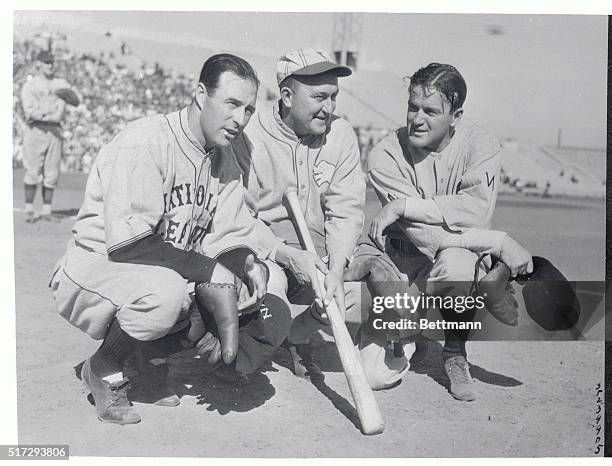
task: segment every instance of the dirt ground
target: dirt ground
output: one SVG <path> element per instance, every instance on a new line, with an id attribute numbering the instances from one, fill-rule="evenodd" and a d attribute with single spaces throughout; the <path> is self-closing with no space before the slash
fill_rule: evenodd
<path id="1" fill-rule="evenodd" d="M 470 342 L 468 347 L 471 370 L 479 392 L 478 400 L 468 403 L 453 400 L 448 391 L 449 383 L 441 364 L 441 343 L 432 335 L 424 361 L 412 365 L 409 374 L 397 388 L 375 393 L 387 425 L 383 434 L 367 437 L 362 434 L 335 348 L 325 337 L 317 341 L 314 355 L 326 378 L 317 384 L 295 378 L 288 368 L 288 355 L 281 349 L 267 370 L 251 378 L 251 384 L 238 388 L 220 384 L 207 373 L 208 368 L 188 350 L 168 357 L 169 382 L 181 397 L 180 407 L 164 408 L 141 402 L 134 403 L 143 419 L 139 425 L 121 426 L 100 423 L 75 370 L 99 345 L 55 314 L 48 284 L 54 262 L 62 255 L 83 194 L 84 176 L 64 176 L 57 194 L 56 212 L 64 218 L 58 223 L 25 224 L 20 171 L 14 175 L 14 219 L 18 432 L 19 444 L 69 444 L 71 456 L 234 457 L 467 457 L 593 456 L 595 447 L 596 385 L 603 382 L 604 350 L 601 322 L 582 333 L 587 341 L 552 341 L 565 337 L 540 331 L 540 341 Z M 532 251 L 549 258 L 572 280 L 603 280 L 604 263 L 605 214 L 603 201 L 557 201 L 501 198 L 498 204 L 493 227 L 509 230 Z M 535 332 L 528 316 L 522 315 L 518 331 Z M 378 201 L 369 193 L 368 212 L 375 210 Z M 135 390 L 145 381 L 135 377 Z M 355 319 L 348 326 L 355 331 Z"/>

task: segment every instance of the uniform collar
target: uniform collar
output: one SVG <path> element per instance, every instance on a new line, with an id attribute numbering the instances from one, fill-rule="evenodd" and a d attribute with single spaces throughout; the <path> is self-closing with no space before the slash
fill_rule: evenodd
<path id="1" fill-rule="evenodd" d="M 197 139 L 193 134 L 189 127 L 188 122 L 188 114 L 189 106 L 182 108 L 178 113 L 178 135 L 185 143 L 189 144 L 195 148 L 199 152 L 201 156 L 206 157 L 212 158 L 215 154 L 215 147 L 207 151 Z"/>
<path id="2" fill-rule="evenodd" d="M 280 101 L 277 101 L 274 105 L 272 112 L 273 120 L 269 123 L 274 123 L 283 136 L 297 142 L 303 138 L 298 137 L 294 131 L 282 120 L 280 113 Z"/>

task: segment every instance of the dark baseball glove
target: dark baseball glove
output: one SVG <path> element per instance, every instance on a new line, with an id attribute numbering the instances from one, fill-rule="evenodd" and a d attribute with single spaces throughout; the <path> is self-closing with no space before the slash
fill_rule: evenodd
<path id="1" fill-rule="evenodd" d="M 533 256 L 533 272 L 529 274 L 516 276 L 515 283 L 523 286 L 522 295 L 524 299 L 526 312 L 536 323 L 546 330 L 551 331 L 569 330 L 578 322 L 581 310 L 580 303 L 572 285 L 560 271 L 549 261 L 543 257 Z M 502 261 L 497 261 L 489 273 L 475 284 L 476 294 L 483 295 L 486 309 L 496 318 L 507 325 L 518 326 L 518 304 L 514 296 L 514 289 L 511 283 L 510 270 Z M 481 257 L 476 266 L 478 268 L 480 262 L 483 258 Z"/>
<path id="2" fill-rule="evenodd" d="M 217 258 L 218 262 L 234 274 L 233 282 L 217 283 L 213 282 L 197 284 L 195 288 L 196 302 L 207 332 L 196 345 L 199 355 L 206 357 L 210 364 L 215 364 L 222 359 L 227 364 L 232 364 L 238 352 L 238 332 L 240 324 L 240 319 L 245 320 L 253 313 L 258 310 L 263 300 L 264 292 L 260 299 L 252 298 L 255 294 L 249 285 L 252 281 L 252 277 L 256 275 L 260 281 L 266 284 L 269 276 L 269 272 L 266 266 L 254 258 L 254 254 L 249 248 L 241 248 L 228 251 Z"/>
<path id="3" fill-rule="evenodd" d="M 502 261 L 497 260 L 491 269 L 483 278 L 478 281 L 477 278 L 481 262 L 486 256 L 479 257 L 475 267 L 474 292 L 475 295 L 483 296 L 485 307 L 495 318 L 506 325 L 517 326 L 519 317 L 518 308 L 518 304 L 514 296 L 514 290 L 510 281 L 511 275 L 510 269 Z"/>
<path id="4" fill-rule="evenodd" d="M 80 102 L 79 98 L 74 91 L 68 88 L 63 88 L 55 91 L 56 96 L 65 101 L 69 105 L 74 106 L 78 106 Z"/>

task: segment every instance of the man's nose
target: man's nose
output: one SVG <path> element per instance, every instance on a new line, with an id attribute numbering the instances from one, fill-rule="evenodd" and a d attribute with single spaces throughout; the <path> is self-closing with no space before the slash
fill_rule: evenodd
<path id="1" fill-rule="evenodd" d="M 336 104 L 331 98 L 329 98 L 324 101 L 323 109 L 326 114 L 331 114 L 334 112 Z"/>
<path id="2" fill-rule="evenodd" d="M 413 125 L 418 125 L 416 126 L 423 124 L 425 119 L 425 115 L 423 111 L 420 108 L 416 113 L 413 119 Z"/>
<path id="3" fill-rule="evenodd" d="M 248 120 L 246 113 L 246 109 L 244 108 L 238 108 L 233 112 L 232 117 L 233 122 L 236 124 L 240 127 L 244 126 Z"/>

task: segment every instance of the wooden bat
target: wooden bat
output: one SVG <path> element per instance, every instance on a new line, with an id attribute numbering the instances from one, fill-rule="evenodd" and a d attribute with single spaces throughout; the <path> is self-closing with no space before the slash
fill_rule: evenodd
<path id="1" fill-rule="evenodd" d="M 342 365 L 361 424 L 361 431 L 366 435 L 372 435 L 380 433 L 384 430 L 385 424 L 376 400 L 366 377 L 357 352 L 336 302 L 333 299 L 326 309 Z M 285 192 L 285 197 L 289 204 L 290 208 L 306 250 L 316 254 L 316 250 L 299 204 L 296 188 L 290 187 Z M 317 271 L 321 289 L 325 290 L 324 283 L 324 273 Z"/>

